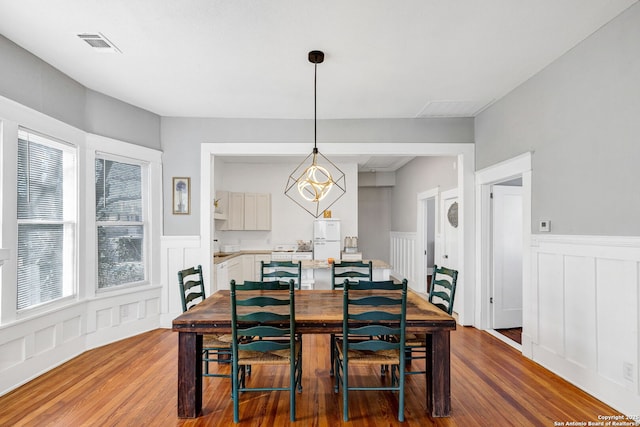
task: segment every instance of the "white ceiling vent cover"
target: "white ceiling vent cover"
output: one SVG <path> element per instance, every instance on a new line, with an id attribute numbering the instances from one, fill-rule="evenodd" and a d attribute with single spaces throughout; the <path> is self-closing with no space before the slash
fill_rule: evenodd
<path id="1" fill-rule="evenodd" d="M 474 117 L 493 101 L 480 101 L 478 100 L 470 101 L 442 100 L 428 102 L 416 118 L 435 117 Z"/>
<path id="2" fill-rule="evenodd" d="M 108 53 L 121 53 L 121 51 L 110 41 L 101 33 L 84 33 L 76 35 L 83 40 L 97 52 Z"/>

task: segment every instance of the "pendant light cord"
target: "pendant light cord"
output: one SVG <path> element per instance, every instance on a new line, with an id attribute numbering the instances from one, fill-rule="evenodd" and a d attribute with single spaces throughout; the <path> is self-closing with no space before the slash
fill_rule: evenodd
<path id="1" fill-rule="evenodd" d="M 317 152 L 317 63 L 314 63 L 314 152 Z"/>

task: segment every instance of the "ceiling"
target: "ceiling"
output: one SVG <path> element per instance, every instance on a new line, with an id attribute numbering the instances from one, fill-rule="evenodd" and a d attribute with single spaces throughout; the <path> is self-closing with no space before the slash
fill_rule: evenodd
<path id="1" fill-rule="evenodd" d="M 471 117 L 518 86 L 638 0 L 405 0 L 401 1 L 381 0 L 274 0 L 266 1 L 244 0 L 0 0 L 0 33 L 85 86 L 163 116 L 306 119 L 313 117 L 313 66 L 306 57 L 310 50 L 324 50 L 326 58 L 318 67 L 318 119 L 379 118 Z M 119 53 L 99 53 L 77 35 L 101 33 L 119 49 Z"/>

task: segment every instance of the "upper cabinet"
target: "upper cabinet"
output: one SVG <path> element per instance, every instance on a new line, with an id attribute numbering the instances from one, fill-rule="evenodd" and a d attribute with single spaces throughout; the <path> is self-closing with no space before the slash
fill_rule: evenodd
<path id="1" fill-rule="evenodd" d="M 244 193 L 244 230 L 271 230 L 271 194 L 255 193 Z"/>
<path id="2" fill-rule="evenodd" d="M 225 191 L 218 191 L 215 198 L 214 203 L 214 220 L 227 220 L 228 218 L 229 196 L 229 192 Z"/>
<path id="3" fill-rule="evenodd" d="M 219 230 L 271 230 L 271 195 L 263 193 L 243 193 L 235 192 L 219 191 L 215 193 L 218 201 L 218 211 L 213 215 L 216 220 L 216 227 Z"/>

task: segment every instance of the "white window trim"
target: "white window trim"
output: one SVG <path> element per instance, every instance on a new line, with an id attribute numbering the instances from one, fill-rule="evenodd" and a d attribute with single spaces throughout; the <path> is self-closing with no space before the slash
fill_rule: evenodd
<path id="1" fill-rule="evenodd" d="M 20 224 L 52 224 L 73 225 L 73 248 L 72 253 L 66 254 L 71 260 L 67 259 L 66 262 L 71 262 L 70 281 L 67 285 L 70 289 L 70 294 L 61 297 L 22 308 L 17 308 L 17 278 L 14 286 L 15 290 L 15 304 L 13 308 L 17 317 L 29 316 L 47 310 L 51 307 L 55 308 L 76 301 L 79 292 L 78 279 L 79 227 L 80 220 L 77 209 L 80 191 L 79 186 L 80 178 L 79 174 L 80 152 L 77 145 L 51 135 L 36 131 L 27 127 L 18 125 L 15 140 L 17 146 L 20 133 L 24 132 L 35 138 L 29 142 L 64 151 L 73 155 L 73 184 L 75 191 L 75 198 L 69 202 L 71 206 L 65 206 L 65 210 L 72 210 L 73 219 L 65 219 L 58 221 L 36 220 L 29 220 L 19 219 L 15 215 L 16 227 Z M 16 248 L 14 252 L 17 261 L 17 230 L 16 233 Z M 17 174 L 14 184 L 17 198 Z M 15 159 L 17 168 L 17 147 Z"/>
<path id="2" fill-rule="evenodd" d="M 87 134 L 87 150 L 85 160 L 85 165 L 90 171 L 91 180 L 86 189 L 85 198 L 87 202 L 84 211 L 86 226 L 84 236 L 87 250 L 85 254 L 87 263 L 84 265 L 93 266 L 85 271 L 85 282 L 93 285 L 85 287 L 86 297 L 90 298 L 109 297 L 119 293 L 129 292 L 136 287 L 141 289 L 159 283 L 160 275 L 160 241 L 162 226 L 162 177 L 161 152 L 156 150 L 93 134 Z M 97 238 L 97 225 L 95 207 L 95 159 L 104 159 L 139 165 L 143 166 L 143 194 L 144 256 L 145 280 L 111 287 L 98 289 Z M 117 222 L 109 222 L 109 225 L 117 225 Z"/>
<path id="3" fill-rule="evenodd" d="M 131 282 L 109 287 L 99 288 L 98 266 L 96 257 L 95 274 L 95 285 L 97 293 L 110 292 L 119 289 L 149 285 L 148 272 L 150 266 L 148 253 L 150 249 L 147 243 L 149 236 L 148 230 L 149 226 L 148 215 L 149 217 L 149 199 L 148 194 L 150 190 L 150 170 L 148 161 L 121 156 L 110 153 L 96 152 L 94 163 L 94 177 L 95 175 L 95 160 L 104 160 L 140 166 L 141 168 L 141 181 L 142 193 L 141 192 L 142 215 L 143 221 L 95 221 L 95 231 L 97 237 L 97 227 L 104 226 L 143 225 L 143 255 L 144 277 L 142 281 Z M 97 255 L 99 249 L 96 238 L 95 250 Z M 96 196 L 94 192 L 93 200 L 95 205 Z M 95 189 L 95 183 L 93 187 Z"/>

